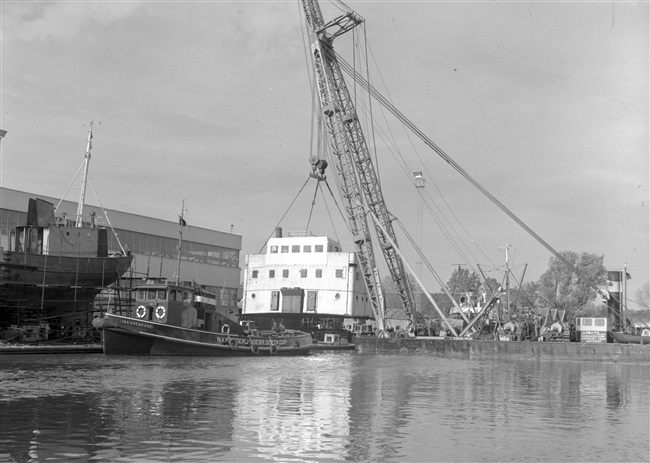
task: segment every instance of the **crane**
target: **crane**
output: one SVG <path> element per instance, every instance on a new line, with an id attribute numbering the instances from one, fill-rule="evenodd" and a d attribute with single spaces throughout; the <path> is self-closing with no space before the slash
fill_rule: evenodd
<path id="1" fill-rule="evenodd" d="M 397 242 L 392 224 L 394 218 L 387 209 L 377 173 L 374 165 L 351 97 L 343 77 L 341 68 L 333 48 L 334 39 L 363 23 L 363 18 L 346 7 L 343 15 L 325 23 L 317 0 L 302 0 L 310 46 L 310 52 L 322 124 L 327 132 L 331 155 L 338 179 L 339 191 L 347 215 L 348 227 L 351 232 L 379 334 L 385 333 L 385 305 L 367 214 L 373 214 L 377 221 L 373 221 L 375 234 L 392 279 L 396 285 L 398 294 L 411 326 L 415 325 L 415 306 L 411 286 L 402 261 L 393 244 Z M 313 156 L 310 161 L 315 172 L 318 165 L 321 173 L 322 160 Z"/>

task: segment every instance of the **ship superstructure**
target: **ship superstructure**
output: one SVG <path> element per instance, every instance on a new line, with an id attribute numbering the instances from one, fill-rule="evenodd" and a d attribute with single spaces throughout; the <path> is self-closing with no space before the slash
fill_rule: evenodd
<path id="1" fill-rule="evenodd" d="M 269 239 L 264 253 L 247 255 L 245 261 L 242 312 L 242 320 L 254 321 L 257 327 L 266 328 L 281 323 L 288 328 L 301 329 L 312 332 L 341 330 L 356 324 L 364 324 L 373 318 L 373 312 L 359 267 L 356 253 L 343 251 L 338 242 L 326 236 L 317 236 L 302 234 L 291 234 L 282 237 L 282 230 L 276 230 L 276 237 Z"/>

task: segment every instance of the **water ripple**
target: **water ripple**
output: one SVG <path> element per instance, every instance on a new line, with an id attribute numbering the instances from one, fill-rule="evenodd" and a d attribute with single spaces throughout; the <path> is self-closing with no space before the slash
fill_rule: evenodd
<path id="1" fill-rule="evenodd" d="M 289 359 L 280 357 L 243 359 L 106 357 L 99 355 L 47 356 L 3 356 L 0 372 L 0 461 L 83 461 L 106 462 L 168 461 L 219 461 L 238 462 L 260 460 L 288 462 L 513 461 L 649 461 L 649 366 L 512 361 L 492 362 L 463 361 L 418 355 L 387 355 L 365 356 L 339 351 Z"/>

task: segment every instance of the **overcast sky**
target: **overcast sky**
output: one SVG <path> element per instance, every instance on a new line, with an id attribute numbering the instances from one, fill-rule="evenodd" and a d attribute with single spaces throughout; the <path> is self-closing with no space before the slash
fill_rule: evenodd
<path id="1" fill-rule="evenodd" d="M 84 158 L 88 120 L 96 120 L 89 179 L 105 207 L 174 221 L 185 198 L 188 224 L 243 235 L 243 253 L 258 252 L 278 222 L 286 231 L 305 230 L 316 184 L 310 182 L 285 218 L 281 219 L 307 179 L 311 150 L 312 102 L 300 2 L 239 2 L 217 1 L 185 2 L 13 2 L 1 1 L 1 128 L 9 132 L 2 142 L 0 182 L 4 187 L 57 197 L 62 196 Z M 356 32 L 372 52 L 371 75 L 376 87 L 390 95 L 394 105 L 467 171 L 555 249 L 603 254 L 609 270 L 620 270 L 627 263 L 630 275 L 629 295 L 649 279 L 648 2 L 459 2 L 351 1 L 346 3 L 367 21 Z M 397 156 L 377 143 L 378 167 L 388 208 L 416 238 L 419 229 L 427 259 L 446 282 L 457 263 L 482 264 L 487 270 L 504 264 L 504 244 L 509 243 L 511 264 L 520 272 L 527 263 L 526 281 L 536 280 L 547 267 L 550 254 L 428 148 L 401 131 L 392 134 L 407 153 Z M 462 223 L 459 235 L 473 251 L 459 256 L 428 212 L 449 206 L 453 213 L 443 212 L 436 220 Z M 348 243 L 344 229 L 330 227 L 327 209 L 319 195 L 309 227 L 316 234 L 335 234 Z M 427 204 L 420 229 L 417 222 L 417 194 L 409 176 L 413 170 L 425 171 Z M 353 36 L 351 32 L 336 39 L 335 50 L 351 61 Z M 334 11 L 323 6 L 325 20 L 333 19 Z M 439 289 L 430 276 L 423 277 L 430 287 Z M 87 201 L 97 204 L 91 192 Z M 65 198 L 76 200 L 77 191 Z"/>

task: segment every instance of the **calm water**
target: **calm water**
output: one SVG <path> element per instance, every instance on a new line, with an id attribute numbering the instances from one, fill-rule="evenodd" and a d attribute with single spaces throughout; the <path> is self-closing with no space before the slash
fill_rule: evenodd
<path id="1" fill-rule="evenodd" d="M 93 461 L 97 462 L 174 461 L 270 461 L 293 462 L 363 461 L 374 462 L 423 461 L 650 461 L 650 366 L 611 365 L 595 363 L 451 360 L 421 355 L 364 355 L 338 352 L 314 354 L 298 358 L 259 357 L 240 359 L 105 357 L 101 355 L 1 356 L 0 427 L 0 461 Z"/>

